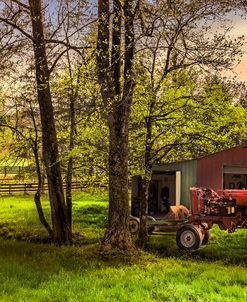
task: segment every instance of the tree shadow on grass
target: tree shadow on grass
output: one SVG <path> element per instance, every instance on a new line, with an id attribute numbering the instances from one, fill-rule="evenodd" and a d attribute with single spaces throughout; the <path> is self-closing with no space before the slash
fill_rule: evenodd
<path id="1" fill-rule="evenodd" d="M 12 264 L 17 267 L 19 263 L 38 271 L 44 271 L 45 273 L 56 273 L 62 270 L 70 272 L 75 272 L 82 273 L 91 269 L 94 271 L 98 269 L 101 270 L 109 267 L 116 268 L 125 266 L 128 267 L 139 260 L 135 257 L 130 257 L 125 254 L 112 255 L 108 258 L 102 256 L 99 252 L 100 244 L 88 244 L 65 246 L 59 247 L 53 244 L 44 244 L 37 242 L 29 242 L 13 240 L 4 240 L 0 238 L 0 255 L 1 261 Z"/>

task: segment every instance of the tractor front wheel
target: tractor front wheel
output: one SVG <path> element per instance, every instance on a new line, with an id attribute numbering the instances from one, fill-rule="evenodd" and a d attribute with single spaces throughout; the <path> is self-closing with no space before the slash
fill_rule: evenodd
<path id="1" fill-rule="evenodd" d="M 197 250 L 201 246 L 203 238 L 203 235 L 199 227 L 196 226 L 192 224 L 187 224 L 178 230 L 176 236 L 176 241 L 178 246 L 181 250 L 185 250 L 190 251 Z"/>

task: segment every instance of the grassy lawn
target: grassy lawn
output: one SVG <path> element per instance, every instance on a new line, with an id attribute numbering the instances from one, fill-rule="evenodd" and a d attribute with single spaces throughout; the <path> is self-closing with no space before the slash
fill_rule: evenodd
<path id="1" fill-rule="evenodd" d="M 158 234 L 150 236 L 150 240 L 145 250 L 132 259 L 101 259 L 97 253 L 97 247 L 104 230 L 107 212 L 107 194 L 98 192 L 94 194 L 86 193 L 78 193 L 74 195 L 74 231 L 80 239 L 74 246 L 57 247 L 51 244 L 41 244 L 38 239 L 45 238 L 46 234 L 38 220 L 34 204 L 31 196 L 5 197 L 0 197 L 0 301 L 93 301 L 114 301 L 142 301 L 223 301 L 247 301 L 247 231 L 240 230 L 232 235 L 214 228 L 212 237 L 207 246 L 194 253 L 185 253 L 178 250 L 175 243 L 175 234 Z M 47 214 L 49 207 L 48 202 L 44 198 L 43 203 Z"/>

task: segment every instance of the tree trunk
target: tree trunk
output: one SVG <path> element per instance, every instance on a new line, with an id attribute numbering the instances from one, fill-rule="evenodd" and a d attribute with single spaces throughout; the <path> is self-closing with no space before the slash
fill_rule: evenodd
<path id="1" fill-rule="evenodd" d="M 138 242 L 141 246 L 145 245 L 148 239 L 148 230 L 147 223 L 148 209 L 149 187 L 152 175 L 152 157 L 151 159 L 152 153 L 152 146 L 151 142 L 152 136 L 152 118 L 149 116 L 146 120 L 146 143 L 144 161 L 144 175 L 142 175 L 142 181 L 140 197 L 140 229 L 138 238 Z M 151 113 L 152 110 L 150 110 L 150 115 Z"/>
<path id="2" fill-rule="evenodd" d="M 44 181 L 41 169 L 40 162 L 39 154 L 38 141 L 38 131 L 34 112 L 30 101 L 30 110 L 34 128 L 35 132 L 35 138 L 36 139 L 32 140 L 32 144 L 31 147 L 34 155 L 36 170 L 38 181 L 38 187 L 34 197 L 34 200 L 38 214 L 40 221 L 47 231 L 49 235 L 52 239 L 53 233 L 51 228 L 45 217 L 41 203 L 40 199 L 41 193 L 42 195 L 42 190 L 44 186 Z"/>
<path id="3" fill-rule="evenodd" d="M 109 163 L 109 201 L 108 224 L 108 228 L 102 243 L 102 247 L 103 251 L 108 251 L 117 249 L 124 251 L 130 251 L 134 249 L 131 235 L 129 231 L 128 222 L 129 211 L 128 194 L 128 120 L 124 113 L 124 110 L 120 105 L 110 117 L 110 140 Z M 127 126 L 123 127 L 122 128 L 123 124 Z"/>
<path id="4" fill-rule="evenodd" d="M 32 21 L 33 41 L 36 74 L 37 90 L 41 118 L 42 132 L 43 157 L 47 175 L 51 208 L 53 232 L 53 241 L 58 244 L 63 244 L 71 240 L 70 236 L 71 232 L 68 224 L 67 211 L 64 198 L 61 173 L 60 169 L 57 139 L 54 116 L 49 83 L 49 73 L 46 54 L 43 28 L 42 15 L 41 0 L 29 0 Z"/>
<path id="5" fill-rule="evenodd" d="M 151 172 L 147 171 L 144 173 L 146 174 L 142 176 L 141 188 L 140 197 L 140 229 L 138 235 L 138 244 L 139 246 L 143 246 L 147 243 L 148 239 L 148 228 L 147 224 L 148 210 L 148 204 L 149 188 L 151 177 Z"/>
<path id="6" fill-rule="evenodd" d="M 51 228 L 44 215 L 43 209 L 41 203 L 40 198 L 43 184 L 42 175 L 40 167 L 40 163 L 38 153 L 38 148 L 37 143 L 35 140 L 35 145 L 33 148 L 33 150 L 35 158 L 36 169 L 38 180 L 38 187 L 34 197 L 34 200 L 39 217 L 40 221 L 43 225 L 47 231 L 50 237 L 53 238 L 53 232 Z"/>
<path id="7" fill-rule="evenodd" d="M 120 0 L 113 0 L 112 24 L 110 22 L 110 5 L 108 0 L 99 0 L 98 5 L 99 21 L 98 21 L 97 60 L 97 71 L 99 84 L 101 85 L 101 92 L 104 103 L 108 110 L 109 141 L 109 198 L 108 227 L 101 246 L 102 252 L 110 252 L 118 250 L 131 252 L 135 249 L 129 229 L 128 224 L 129 209 L 128 194 L 128 132 L 133 89 L 132 69 L 134 33 L 133 26 L 133 1 L 124 1 L 123 12 L 124 10 L 125 37 L 124 41 L 125 45 L 123 74 L 121 74 L 121 56 L 122 36 L 121 32 L 122 24 L 122 5 Z M 123 85 L 121 85 L 121 77 L 123 77 Z M 113 29 L 110 31 L 111 24 Z"/>
<path id="8" fill-rule="evenodd" d="M 78 68 L 77 83 L 76 88 L 73 88 L 73 80 L 71 60 L 69 53 L 68 51 L 67 53 L 67 57 L 70 79 L 70 86 L 68 91 L 69 109 L 70 124 L 69 141 L 69 151 L 71 152 L 73 149 L 75 144 L 76 122 L 76 115 L 75 104 L 78 97 L 78 90 L 80 79 L 80 67 Z M 67 210 L 68 224 L 70 228 L 71 232 L 72 232 L 72 189 L 73 171 L 73 166 L 74 162 L 73 157 L 70 153 L 67 165 L 66 182 L 66 202 Z M 68 34 L 66 31 L 66 38 L 68 43 L 69 43 L 69 39 L 67 35 Z M 70 235 L 72 239 L 72 233 Z"/>
<path id="9" fill-rule="evenodd" d="M 71 233 L 72 231 L 72 187 L 73 167 L 73 158 L 70 154 L 67 166 L 66 185 L 66 199 L 67 211 L 68 223 Z M 74 137 L 76 129 L 75 116 L 75 104 L 73 95 L 70 95 L 70 136 L 69 147 L 69 151 L 72 151 L 74 147 Z M 72 233 L 70 235 L 72 238 Z"/>

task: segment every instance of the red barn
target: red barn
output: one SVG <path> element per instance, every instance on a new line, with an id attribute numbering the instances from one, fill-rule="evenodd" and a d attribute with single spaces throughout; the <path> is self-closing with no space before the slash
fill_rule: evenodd
<path id="1" fill-rule="evenodd" d="M 211 187 L 215 190 L 230 189 L 242 189 L 247 187 L 247 178 L 246 180 L 247 172 L 247 146 L 240 146 L 226 150 L 210 155 L 201 158 L 197 160 L 197 186 Z"/>
<path id="2" fill-rule="evenodd" d="M 242 189 L 247 188 L 247 145 L 242 146 L 238 146 L 197 159 L 172 163 L 166 164 L 158 164 L 153 166 L 153 175 L 150 190 L 150 206 L 149 213 L 153 212 L 158 213 L 162 211 L 162 204 L 161 193 L 163 188 L 165 187 L 169 189 L 169 198 L 170 204 L 175 205 L 183 204 L 190 208 L 190 199 L 189 188 L 195 186 L 210 187 L 216 191 L 220 191 L 224 189 Z M 138 216 L 139 211 L 140 177 L 134 177 L 132 183 L 132 214 Z"/>

